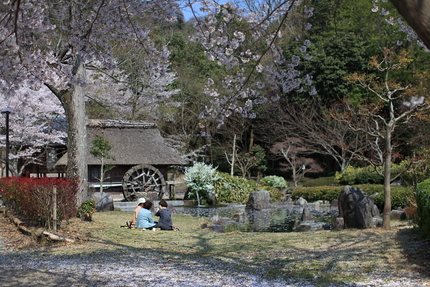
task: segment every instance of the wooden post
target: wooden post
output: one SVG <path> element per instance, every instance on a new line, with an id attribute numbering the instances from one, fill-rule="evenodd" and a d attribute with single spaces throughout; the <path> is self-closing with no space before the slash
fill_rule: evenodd
<path id="1" fill-rule="evenodd" d="M 57 230 L 57 189 L 55 185 L 53 188 L 53 229 L 55 233 Z"/>

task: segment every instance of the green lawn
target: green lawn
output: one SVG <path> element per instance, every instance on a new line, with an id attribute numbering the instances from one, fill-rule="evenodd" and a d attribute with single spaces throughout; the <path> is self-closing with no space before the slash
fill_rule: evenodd
<path id="1" fill-rule="evenodd" d="M 82 254 L 108 252 L 114 254 L 128 252 L 154 252 L 171 259 L 180 260 L 184 258 L 206 263 L 209 269 L 215 264 L 227 265 L 231 268 L 257 274 L 267 278 L 314 278 L 321 286 L 339 283 L 360 281 L 372 272 L 381 272 L 393 274 L 389 276 L 406 276 L 412 266 L 417 270 L 417 263 L 411 262 L 410 253 L 416 253 L 416 249 L 408 249 L 410 245 L 409 241 L 417 242 L 416 230 L 404 222 L 394 222 L 391 230 L 374 229 L 358 230 L 324 231 L 300 233 L 272 233 L 256 232 L 248 233 L 240 232 L 218 233 L 199 227 L 203 223 L 207 223 L 207 219 L 178 214 L 173 214 L 173 223 L 181 231 L 147 231 L 119 228 L 131 217 L 130 213 L 118 211 L 94 213 L 93 222 L 85 222 L 78 219 L 72 220 L 67 228 L 63 230 L 65 236 L 81 234 L 82 239 L 72 244 L 59 244 L 50 247 L 49 254 Z"/>

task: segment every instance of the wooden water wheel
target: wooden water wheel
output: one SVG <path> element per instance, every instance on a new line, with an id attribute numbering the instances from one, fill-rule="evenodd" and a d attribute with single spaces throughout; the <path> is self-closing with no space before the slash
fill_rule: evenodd
<path id="1" fill-rule="evenodd" d="M 144 197 L 145 199 L 154 200 L 161 199 L 164 194 L 166 189 L 166 185 L 164 177 L 160 171 L 153 166 L 140 164 L 133 167 L 127 171 L 123 178 L 123 190 L 124 198 L 128 201 L 133 201 L 140 197 Z"/>

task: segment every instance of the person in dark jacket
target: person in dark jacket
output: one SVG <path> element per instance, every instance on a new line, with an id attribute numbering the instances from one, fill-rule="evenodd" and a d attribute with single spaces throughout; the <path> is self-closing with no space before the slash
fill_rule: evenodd
<path id="1" fill-rule="evenodd" d="M 162 230 L 173 230 L 173 226 L 171 217 L 171 213 L 169 209 L 168 210 L 168 205 L 166 201 L 162 199 L 159 203 L 159 206 L 156 211 L 155 216 L 156 216 L 160 217 L 158 222 L 156 226 L 153 227 L 159 228 Z"/>

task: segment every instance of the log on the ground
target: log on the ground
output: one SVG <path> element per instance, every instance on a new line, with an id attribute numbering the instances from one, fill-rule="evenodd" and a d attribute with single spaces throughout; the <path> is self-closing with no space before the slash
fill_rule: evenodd
<path id="1" fill-rule="evenodd" d="M 13 224 L 17 227 L 19 231 L 25 234 L 29 235 L 35 239 L 39 238 L 43 235 L 47 236 L 50 240 L 57 241 L 65 241 L 71 243 L 75 242 L 73 241 L 75 240 L 60 236 L 47 231 L 43 231 L 43 229 L 39 228 L 30 228 L 24 225 L 24 222 L 20 220 L 20 219 L 16 217 L 10 212 L 6 212 L 5 214 Z"/>
<path id="2" fill-rule="evenodd" d="M 42 233 L 47 236 L 50 239 L 56 241 L 65 241 L 71 243 L 75 242 L 73 241 L 75 240 L 71 239 L 61 236 L 45 231 Z"/>

